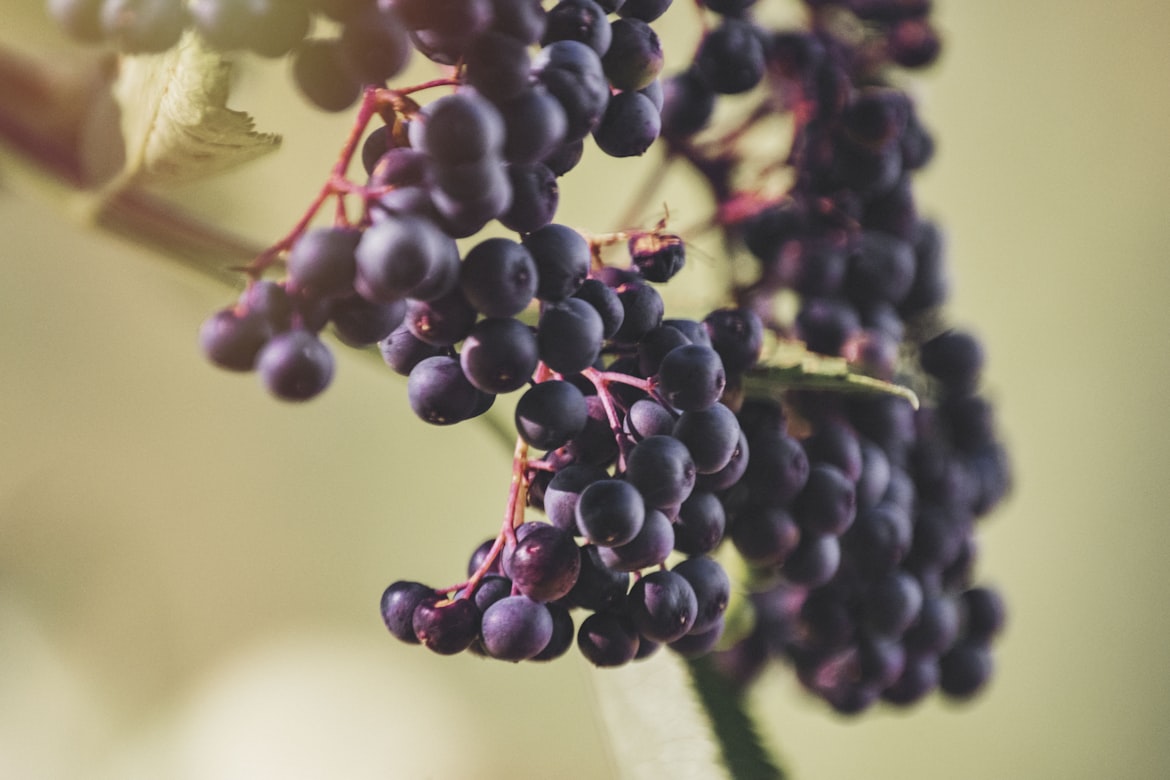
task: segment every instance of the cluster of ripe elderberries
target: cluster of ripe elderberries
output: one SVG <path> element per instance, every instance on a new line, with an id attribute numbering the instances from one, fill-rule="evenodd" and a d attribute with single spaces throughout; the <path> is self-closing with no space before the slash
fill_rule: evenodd
<path id="1" fill-rule="evenodd" d="M 327 183 L 291 233 L 252 261 L 241 298 L 205 322 L 200 341 L 211 362 L 234 371 L 256 371 L 271 394 L 293 402 L 315 397 L 333 380 L 333 357 L 318 335 L 329 325 L 346 345 L 378 347 L 389 368 L 406 377 L 410 408 L 425 422 L 446 426 L 482 415 L 500 394 L 517 393 L 512 481 L 500 531 L 474 550 L 463 582 L 444 588 L 399 580 L 385 589 L 380 611 L 392 635 L 445 655 L 467 650 L 506 661 L 550 660 L 575 645 L 596 666 L 619 666 L 666 646 L 688 658 L 717 651 L 720 669 L 746 685 L 772 656 L 793 664 L 802 683 L 840 712 L 857 713 L 879 700 L 908 705 L 936 689 L 954 697 L 972 696 L 991 676 L 990 644 L 1005 618 L 996 592 L 974 584 L 975 525 L 1007 492 L 1010 474 L 989 403 L 977 392 L 984 354 L 973 336 L 947 328 L 940 314 L 948 289 L 941 233 L 915 210 L 910 177 L 932 157 L 934 143 L 891 73 L 930 64 L 940 51 L 927 0 L 807 0 L 808 29 L 768 30 L 753 18 L 754 0 L 703 0 L 704 33 L 687 69 L 661 80 L 662 44 L 649 25 L 671 6 L 666 0 L 484 0 L 49 0 L 49 11 L 80 39 L 112 40 L 130 52 L 166 49 L 190 25 L 213 48 L 292 56 L 294 77 L 309 102 L 330 111 L 361 101 L 354 128 Z M 752 278 L 703 319 L 668 318 L 658 288 L 684 267 L 685 243 L 662 223 L 648 229 L 593 236 L 556 221 L 560 178 L 578 164 L 588 138 L 615 158 L 641 155 L 661 137 L 671 159 L 687 160 L 708 183 L 717 206 L 715 224 L 758 260 Z M 760 355 L 767 335 L 804 342 L 812 352 L 845 358 L 859 371 L 915 387 L 924 403 L 916 409 L 903 397 L 778 388 Z M 788 159 L 761 172 L 743 151 L 753 131 L 776 115 L 790 115 L 795 131 Z M 747 565 L 751 592 L 733 635 L 724 636 L 733 584 L 714 557 L 727 540 Z M 755 110 L 728 133 L 709 127 L 720 95 L 759 95 Z M 449 69 L 445 77 L 401 90 L 387 87 L 415 51 Z M 339 23 L 335 38 L 309 38 L 315 13 Z M 496 222 L 517 234 L 458 245 Z M 313 218 L 331 198 L 338 205 L 332 226 L 312 227 Z M 623 243 L 630 263 L 604 264 L 608 246 Z M 783 193 L 769 192 L 765 173 L 790 172 Z M 366 179 L 347 175 L 359 147 Z M 447 93 L 424 104 L 415 98 L 429 89 Z M 546 520 L 525 522 L 528 507 Z"/>
<path id="2" fill-rule="evenodd" d="M 752 402 L 739 411 L 752 454 L 748 477 L 722 496 L 732 543 L 758 570 L 752 597 L 756 625 L 745 638 L 718 656 L 721 668 L 744 685 L 758 675 L 770 656 L 792 664 L 801 683 L 843 714 L 863 711 L 879 700 L 905 706 L 937 690 L 953 698 L 968 698 L 984 686 L 992 674 L 991 642 L 1004 626 L 1004 605 L 995 590 L 975 584 L 976 522 L 996 506 L 1009 489 L 1010 469 L 989 402 L 978 391 L 985 353 L 972 334 L 948 327 L 941 312 L 950 290 L 942 235 L 936 224 L 917 213 L 911 179 L 934 155 L 934 140 L 919 120 L 913 100 L 897 85 L 898 69 L 928 66 L 939 56 L 940 40 L 929 21 L 930 0 L 808 1 L 809 30 L 763 31 L 751 22 L 747 3 L 707 3 L 729 15 L 700 43 L 693 67 L 666 80 L 662 133 L 672 156 L 688 161 L 709 184 L 725 236 L 756 258 L 755 274 L 734 293 L 739 305 L 761 317 L 766 329 L 799 339 L 818 354 L 842 357 L 870 375 L 915 386 L 923 402 L 917 411 L 900 398 L 803 391 L 786 393 L 782 403 Z M 701 66 L 719 31 L 728 38 L 760 43 L 718 47 L 718 62 L 742 76 L 744 90 L 765 81 L 767 92 L 740 125 L 721 135 L 701 134 L 715 110 L 717 91 Z M 742 140 L 782 113 L 795 125 L 785 164 L 790 182 L 781 194 L 763 194 L 767 183 L 742 159 Z"/>

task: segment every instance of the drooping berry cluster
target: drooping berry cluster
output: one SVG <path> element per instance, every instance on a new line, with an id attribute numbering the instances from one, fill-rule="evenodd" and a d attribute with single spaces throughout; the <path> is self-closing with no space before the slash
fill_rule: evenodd
<path id="1" fill-rule="evenodd" d="M 565 0 L 546 13 L 536 4 L 498 4 L 486 26 L 463 26 L 458 37 L 433 36 L 425 7 L 395 6 L 421 51 L 437 61 L 461 61 L 454 75 L 406 90 L 368 89 L 354 131 L 329 182 L 293 233 L 252 262 L 252 280 L 237 304 L 214 315 L 201 331 L 204 349 L 215 363 L 234 370 L 257 369 L 270 392 L 286 400 L 305 400 L 324 390 L 332 377 L 333 357 L 316 335 L 330 321 L 342 342 L 359 346 L 377 342 L 388 366 L 407 377 L 409 405 L 425 422 L 447 426 L 484 413 L 498 394 L 522 390 L 514 415 L 519 442 L 505 524 L 463 585 L 438 590 L 397 582 L 385 595 L 382 612 L 393 634 L 446 653 L 472 645 L 489 655 L 510 660 L 560 655 L 574 631 L 569 605 L 593 610 L 576 635 L 585 655 L 602 666 L 622 663 L 664 641 L 686 654 L 708 651 L 719 637 L 731 585 L 720 566 L 701 555 L 717 546 L 723 530 L 691 507 L 712 504 L 710 493 L 687 504 L 697 481 L 732 485 L 747 463 L 735 414 L 719 403 L 729 371 L 739 375 L 756 360 L 762 332 L 755 317 L 731 310 L 713 313 L 706 323 L 664 319 L 664 302 L 651 283 L 665 283 L 685 265 L 683 241 L 660 227 L 591 239 L 554 220 L 559 177 L 579 161 L 585 135 L 614 157 L 642 154 L 658 135 L 660 44 L 648 24 L 667 4 L 631 12 L 611 22 L 592 0 Z M 357 185 L 344 175 L 368 121 L 376 115 L 386 123 L 365 137 L 361 153 L 369 180 Z M 474 236 L 494 219 L 520 236 L 482 239 L 461 256 L 454 239 Z M 605 268 L 599 260 L 606 244 L 627 243 L 630 269 Z M 546 524 L 521 524 L 522 499 L 544 508 L 546 489 L 553 498 Z M 309 228 L 312 215 L 332 196 L 340 205 L 333 227 Z M 448 86 L 455 91 L 420 107 L 411 96 L 422 89 Z M 351 223 L 342 206 L 346 196 L 361 199 L 362 217 Z M 665 563 L 676 547 L 695 556 L 668 570 Z M 261 276 L 282 261 L 287 275 L 277 283 Z M 543 48 L 530 60 L 527 48 L 538 39 Z M 523 320 L 538 305 L 535 328 Z M 530 460 L 530 446 L 547 454 Z"/>
<path id="2" fill-rule="evenodd" d="M 990 641 L 1003 625 L 1003 605 L 993 590 L 974 585 L 975 521 L 993 509 L 1009 488 L 1006 454 L 996 435 L 991 406 L 976 392 L 984 355 L 974 337 L 945 327 L 940 314 L 949 290 L 940 231 L 918 215 L 911 189 L 912 175 L 928 163 L 935 148 L 909 97 L 889 80 L 893 66 L 920 67 L 936 59 L 940 43 L 929 22 L 929 1 L 808 2 L 810 30 L 766 31 L 752 20 L 749 3 L 709 2 L 705 6 L 727 16 L 701 40 L 691 68 L 666 80 L 662 131 L 673 154 L 686 159 L 707 179 L 718 205 L 720 226 L 759 261 L 754 279 L 736 291 L 741 305 L 760 314 L 769 330 L 798 337 L 814 352 L 842 357 L 870 375 L 919 387 L 924 404 L 917 411 L 896 397 L 851 398 L 824 392 L 787 393 L 783 405 L 751 401 L 739 411 L 752 456 L 745 480 L 723 496 L 730 538 L 747 560 L 758 567 L 754 631 L 720 658 L 726 670 L 743 683 L 753 678 L 770 654 L 792 662 L 803 685 L 843 713 L 861 712 L 879 699 L 904 706 L 939 688 L 953 697 L 969 697 L 985 684 L 991 673 Z M 796 129 L 788 159 L 792 182 L 780 197 L 765 194 L 767 183 L 743 168 L 738 142 L 751 125 L 777 113 L 791 113 Z M 714 140 L 696 136 L 711 122 L 717 95 L 747 91 L 762 83 L 769 89 L 745 124 Z M 782 290 L 799 294 L 795 319 L 782 319 L 773 303 Z"/>
<path id="3" fill-rule="evenodd" d="M 989 403 L 977 393 L 984 354 L 974 337 L 947 327 L 940 313 L 949 289 L 940 230 L 917 212 L 910 179 L 933 155 L 933 141 L 890 72 L 930 64 L 940 52 L 926 0 L 807 0 L 808 30 L 764 30 L 752 16 L 754 0 L 703 0 L 700 8 L 716 13 L 686 70 L 659 83 L 663 48 L 651 26 L 671 0 L 562 0 L 547 10 L 536 0 L 48 0 L 49 10 L 73 35 L 112 41 L 129 53 L 165 50 L 190 26 L 215 49 L 292 56 L 294 78 L 309 101 L 331 111 L 362 101 L 353 131 L 328 181 L 295 229 L 248 265 L 249 284 L 237 302 L 205 322 L 200 341 L 211 362 L 234 371 L 256 371 L 275 397 L 296 402 L 317 396 L 333 379 L 333 356 L 318 335 L 328 324 L 346 345 L 378 346 L 387 365 L 406 378 L 410 408 L 428 424 L 451 425 L 485 413 L 500 393 L 518 393 L 512 482 L 500 532 L 476 548 L 465 581 L 444 589 L 398 580 L 382 594 L 382 617 L 393 636 L 447 655 L 469 649 L 502 660 L 551 660 L 576 645 L 591 663 L 613 667 L 647 655 L 663 644 L 690 658 L 724 643 L 720 666 L 745 684 L 775 655 L 793 664 L 803 685 L 841 712 L 858 713 L 878 700 L 908 705 L 937 688 L 956 698 L 975 694 L 991 674 L 990 644 L 1005 620 L 995 591 L 974 584 L 975 526 L 1006 494 L 1010 476 Z M 662 135 L 671 158 L 689 161 L 708 183 L 718 208 L 714 222 L 756 259 L 756 274 L 702 321 L 668 317 L 658 289 L 684 266 L 684 243 L 665 226 L 592 237 L 557 220 L 559 178 L 579 164 L 587 137 L 614 158 L 641 155 Z M 923 402 L 917 410 L 900 398 L 778 388 L 758 361 L 768 332 L 876 376 L 916 387 Z M 723 637 L 732 584 L 712 555 L 727 537 L 752 571 L 751 627 L 742 635 Z M 784 165 L 757 168 L 745 140 L 757 123 L 789 113 L 796 130 Z M 740 127 L 704 137 L 720 94 L 761 97 Z M 385 87 L 415 52 L 451 69 L 441 79 L 401 90 Z M 608 267 L 601 256 L 612 243 L 626 243 L 629 267 Z M 457 245 L 495 222 L 517 234 Z M 338 205 L 332 226 L 313 227 L 313 219 L 330 199 Z M 310 38 L 317 16 L 337 22 L 333 37 Z M 367 179 L 356 183 L 347 172 L 359 149 Z M 782 196 L 767 175 L 782 166 L 790 170 Z M 450 91 L 424 105 L 415 100 L 427 88 Z M 796 295 L 795 316 L 776 301 Z M 547 517 L 525 523 L 526 507 Z"/>
<path id="4" fill-rule="evenodd" d="M 615 19 L 592 0 L 565 0 L 546 12 L 535 0 L 467 0 L 443 4 L 354 2 L 328 10 L 345 22 L 339 45 L 351 54 L 346 67 L 312 66 L 306 71 L 356 94 L 364 82 L 367 86 L 355 129 L 329 181 L 295 230 L 250 264 L 251 284 L 237 302 L 205 323 L 203 348 L 215 364 L 233 370 L 257 369 L 270 392 L 285 400 L 305 400 L 322 391 L 331 380 L 334 361 L 316 334 L 330 322 L 343 342 L 359 347 L 384 340 L 402 324 L 426 344 L 446 350 L 475 333 L 461 368 L 485 394 L 515 390 L 535 369 L 525 331 L 514 319 L 534 298 L 558 302 L 587 273 L 590 256 L 585 242 L 572 230 L 553 223 L 559 203 L 559 178 L 578 164 L 590 134 L 602 150 L 614 156 L 642 155 L 659 135 L 661 44 L 646 20 L 657 15 L 637 10 Z M 457 63 L 450 76 L 398 91 L 379 87 L 406 62 L 393 46 L 371 39 L 393 28 L 399 30 L 406 53 L 413 47 L 439 63 Z M 475 364 L 507 338 L 520 348 L 506 377 L 489 380 Z M 480 242 L 462 258 L 454 240 L 473 236 L 495 221 L 521 235 L 522 242 L 497 237 Z M 348 166 L 369 121 L 379 116 L 385 123 L 366 136 L 360 153 L 369 178 L 363 184 L 347 179 Z M 330 197 L 339 202 L 334 226 L 310 228 L 311 219 Z M 468 416 L 466 391 L 432 416 L 450 421 Z M 450 88 L 452 92 L 421 106 L 414 98 L 421 90 Z M 264 280 L 262 275 L 283 261 L 288 275 L 281 281 Z M 351 220 L 344 205 L 347 198 L 360 200 L 360 217 Z M 484 411 L 490 399 L 476 395 L 475 410 Z M 444 374 L 439 361 L 419 373 Z"/>
<path id="5" fill-rule="evenodd" d="M 441 590 L 402 580 L 389 586 L 383 598 L 383 616 L 393 635 L 446 654 L 469 648 L 503 660 L 548 659 L 563 654 L 575 638 L 583 655 L 598 666 L 616 666 L 647 655 L 663 643 L 686 656 L 707 653 L 721 637 L 731 583 L 721 566 L 707 556 L 723 538 L 721 513 L 711 491 L 735 484 L 748 464 L 744 436 L 733 412 L 720 402 L 727 384 L 755 364 L 762 331 L 752 315 L 732 309 L 714 312 L 703 321 L 664 318 L 663 300 L 650 281 L 665 282 L 683 266 L 685 255 L 677 237 L 657 231 L 639 232 L 628 240 L 632 266 L 624 270 L 590 264 L 606 239 L 591 243 L 557 224 L 527 235 L 519 248 L 555 248 L 554 257 L 580 257 L 582 273 L 567 273 L 563 264 L 536 263 L 533 286 L 542 302 L 537 327 L 492 324 L 516 320 L 481 318 L 466 337 L 457 357 L 423 340 L 409 322 L 382 343 L 383 355 L 395 370 L 408 374 L 412 408 L 425 420 L 442 424 L 458 421 L 474 411 L 476 394 L 506 376 L 509 390 L 528 385 L 514 409 L 518 438 L 511 493 L 500 533 L 476 549 L 466 582 Z M 547 522 L 521 522 L 524 503 L 545 513 Z M 690 557 L 667 569 L 667 560 L 676 551 Z M 592 613 L 577 623 L 569 611 L 580 608 Z M 479 263 L 469 254 L 464 265 Z M 530 448 L 545 452 L 530 458 Z M 459 410 L 448 405 L 462 398 Z"/>

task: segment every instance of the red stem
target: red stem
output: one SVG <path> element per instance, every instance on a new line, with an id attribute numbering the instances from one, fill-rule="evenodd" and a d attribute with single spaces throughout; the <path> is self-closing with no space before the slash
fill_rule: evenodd
<path id="1" fill-rule="evenodd" d="M 457 86 L 462 84 L 462 79 L 455 77 L 437 79 L 402 89 L 393 90 L 397 95 L 404 96 L 428 89 L 444 86 Z"/>
<path id="2" fill-rule="evenodd" d="M 614 436 L 617 443 L 619 452 L 617 468 L 619 472 L 625 470 L 626 452 L 626 438 L 623 433 L 612 394 L 609 391 L 609 385 L 614 382 L 639 388 L 648 393 L 652 392 L 653 384 L 650 380 L 639 379 L 619 372 L 605 372 L 590 367 L 580 373 L 593 384 L 601 401 Z"/>
<path id="3" fill-rule="evenodd" d="M 530 465 L 528 458 L 529 445 L 518 435 L 513 455 L 512 475 L 503 523 L 495 541 L 477 570 L 464 582 L 436 592 L 444 594 L 462 590 L 466 597 L 473 595 L 475 588 L 492 567 L 507 544 L 516 545 L 515 529 L 523 520 L 523 506 L 526 498 Z M 532 380 L 538 383 L 546 380 L 551 376 L 551 372 L 545 364 L 540 362 Z"/>
<path id="4" fill-rule="evenodd" d="M 369 86 L 364 92 L 360 108 L 337 160 L 332 169 L 330 176 L 311 202 L 308 208 L 289 233 L 264 251 L 247 267 L 247 271 L 254 279 L 260 277 L 276 260 L 281 253 L 287 251 L 301 237 L 326 201 L 334 195 L 338 198 L 336 223 L 349 224 L 344 205 L 344 195 L 353 192 L 354 185 L 346 179 L 346 174 L 366 128 L 372 118 L 381 109 L 394 102 L 395 95 L 403 93 Z"/>

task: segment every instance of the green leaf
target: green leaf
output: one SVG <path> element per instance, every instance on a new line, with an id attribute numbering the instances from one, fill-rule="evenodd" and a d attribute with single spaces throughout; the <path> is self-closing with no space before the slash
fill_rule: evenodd
<path id="1" fill-rule="evenodd" d="M 885 381 L 854 371 L 845 359 L 812 353 L 799 341 L 779 341 L 744 378 L 744 390 L 749 396 L 776 397 L 785 390 L 812 390 L 893 395 L 907 400 L 915 410 L 919 405 L 917 394 L 908 387 Z"/>
<path id="2" fill-rule="evenodd" d="M 230 88 L 231 66 L 221 53 L 206 48 L 195 33 L 188 32 L 179 45 L 162 54 L 124 57 L 114 91 L 122 110 L 122 128 L 126 151 L 126 167 L 111 188 L 122 189 L 131 185 L 177 184 L 211 176 L 278 149 L 281 136 L 256 132 L 250 115 L 226 108 Z"/>

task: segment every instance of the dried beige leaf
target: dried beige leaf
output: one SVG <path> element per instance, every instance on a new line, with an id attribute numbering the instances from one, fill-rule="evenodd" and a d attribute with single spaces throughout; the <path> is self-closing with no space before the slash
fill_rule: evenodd
<path id="1" fill-rule="evenodd" d="M 119 188 L 134 185 L 163 185 L 185 183 L 227 170 L 277 149 L 282 141 L 278 135 L 257 132 L 249 114 L 226 108 L 230 85 L 231 66 L 221 54 L 204 47 L 199 38 L 189 31 L 178 46 L 160 55 L 125 57 L 114 90 L 122 111 L 122 127 L 126 151 L 126 167 L 114 185 Z"/>

